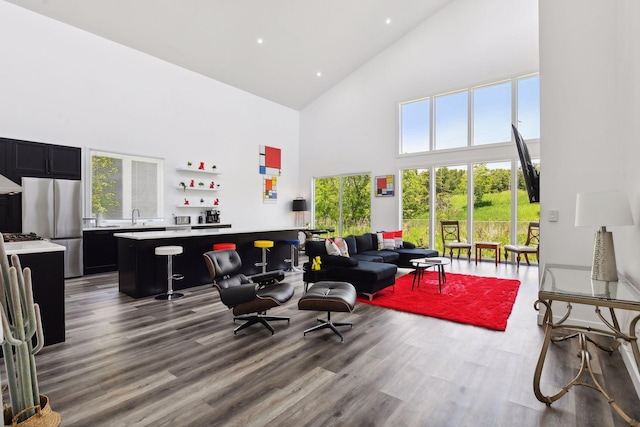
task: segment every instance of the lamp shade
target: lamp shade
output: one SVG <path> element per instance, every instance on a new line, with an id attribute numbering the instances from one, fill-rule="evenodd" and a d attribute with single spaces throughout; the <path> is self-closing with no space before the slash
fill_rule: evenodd
<path id="1" fill-rule="evenodd" d="M 300 212 L 307 211 L 307 204 L 305 199 L 294 199 L 293 201 L 292 210 L 295 212 Z"/>
<path id="2" fill-rule="evenodd" d="M 0 194 L 9 194 L 20 193 L 22 190 L 21 186 L 0 174 Z"/>
<path id="3" fill-rule="evenodd" d="M 616 226 L 633 225 L 634 223 L 628 199 L 622 191 L 618 190 L 613 190 L 609 191 L 605 191 L 578 193 L 576 200 L 576 207 L 575 226 Z"/>

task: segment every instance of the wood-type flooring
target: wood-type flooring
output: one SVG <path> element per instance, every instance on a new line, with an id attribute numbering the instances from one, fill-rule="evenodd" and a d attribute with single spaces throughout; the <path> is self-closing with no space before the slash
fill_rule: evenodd
<path id="1" fill-rule="evenodd" d="M 468 426 L 626 426 L 601 395 L 588 387 L 576 387 L 549 407 L 535 399 L 531 382 L 543 337 L 533 305 L 537 295 L 538 267 L 521 266 L 519 274 L 512 265 L 455 261 L 445 271 L 520 279 L 522 283 L 505 333 L 358 303 L 353 314 L 334 313 L 331 320 L 354 322 L 353 329 L 344 328 L 344 344 L 328 329 L 302 336 L 324 313 L 297 310 L 297 301 L 303 292 L 302 273 L 288 273 L 288 281 L 294 284 L 297 292 L 287 305 L 271 310 L 270 314 L 291 316 L 291 322 L 274 322 L 275 336 L 258 324 L 233 335 L 232 313 L 220 301 L 216 290 L 209 285 L 186 290 L 184 298 L 170 302 L 146 298 L 136 300 L 118 292 L 116 273 L 92 275 L 66 281 L 66 342 L 46 347 L 36 356 L 41 392 L 49 396 L 53 409 L 61 413 L 64 426 Z M 631 415 L 640 419 L 640 405 L 619 354 L 609 355 L 594 351 L 594 367 L 617 402 Z M 575 375 L 578 367 L 577 340 L 551 345 L 541 387 L 546 394 L 555 393 Z"/>

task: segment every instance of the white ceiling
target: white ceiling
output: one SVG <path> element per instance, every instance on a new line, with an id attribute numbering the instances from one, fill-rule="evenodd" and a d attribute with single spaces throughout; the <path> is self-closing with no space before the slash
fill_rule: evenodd
<path id="1" fill-rule="evenodd" d="M 301 109 L 362 65 L 423 22 L 451 0 L 143 0 L 6 0 L 9 2 L 90 32 L 294 109 Z M 262 37 L 262 45 L 256 41 Z"/>

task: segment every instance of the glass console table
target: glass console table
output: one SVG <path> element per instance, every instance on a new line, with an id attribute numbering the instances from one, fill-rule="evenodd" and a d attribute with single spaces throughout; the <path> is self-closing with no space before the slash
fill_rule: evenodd
<path id="1" fill-rule="evenodd" d="M 622 309 L 640 312 L 640 289 L 621 276 L 617 282 L 608 282 L 592 280 L 590 267 L 583 267 L 547 264 L 542 269 L 538 298 L 534 306 L 537 311 L 544 305 L 545 310 L 543 324 L 545 334 L 543 344 L 534 375 L 533 386 L 535 395 L 538 400 L 549 405 L 567 393 L 572 386 L 579 385 L 590 387 L 600 392 L 607 400 L 615 411 L 630 425 L 638 425 L 637 421 L 628 416 L 609 395 L 597 380 L 592 369 L 589 351 L 587 345 L 589 341 L 598 348 L 610 353 L 616 351 L 623 341 L 630 342 L 636 364 L 640 368 L 640 356 L 635 329 L 637 323 L 640 318 L 640 314 L 633 317 L 630 323 L 628 333 L 621 331 L 614 309 Z M 540 380 L 546 356 L 550 343 L 570 339 L 578 336 L 580 347 L 579 356 L 581 360 L 580 368 L 573 380 L 554 395 L 546 396 L 540 391 Z M 602 324 L 602 328 L 595 328 L 571 323 L 569 318 L 572 310 L 572 304 L 580 304 L 594 307 L 595 313 Z M 611 347 L 597 343 L 591 335 L 600 335 L 613 337 L 616 341 Z M 554 320 L 552 306 L 554 302 L 565 303 L 561 308 L 564 312 L 559 320 Z M 581 378 L 588 372 L 593 383 L 582 382 Z M 604 317 L 600 308 L 609 309 L 610 319 Z M 554 335 L 554 329 L 563 329 L 564 335 Z"/>

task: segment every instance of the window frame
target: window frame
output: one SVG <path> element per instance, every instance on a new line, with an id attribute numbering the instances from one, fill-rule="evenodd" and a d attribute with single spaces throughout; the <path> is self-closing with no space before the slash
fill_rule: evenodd
<path id="1" fill-rule="evenodd" d="M 89 217 L 95 217 L 92 204 L 93 186 L 93 164 L 92 160 L 94 156 L 109 157 L 123 160 L 123 179 L 121 207 L 122 218 L 115 218 L 105 219 L 104 223 L 111 223 L 115 224 L 130 221 L 133 209 L 138 208 L 133 205 L 131 190 L 132 170 L 131 163 L 136 161 L 156 164 L 156 216 L 143 216 L 145 219 L 158 220 L 164 219 L 164 158 L 148 156 L 128 154 L 97 149 L 89 149 L 87 152 L 87 171 L 85 193 L 85 212 L 87 212 Z"/>
<path id="2" fill-rule="evenodd" d="M 504 79 L 497 80 L 464 88 L 443 92 L 399 102 L 397 110 L 397 130 L 398 134 L 397 147 L 397 157 L 404 157 L 457 150 L 478 149 L 495 146 L 501 144 L 508 144 L 512 142 L 511 138 L 506 141 L 499 141 L 492 143 L 474 145 L 474 90 L 505 83 L 510 81 L 511 89 L 511 119 L 512 123 L 518 123 L 518 106 L 519 100 L 518 95 L 519 83 L 535 77 L 539 80 L 539 73 L 535 72 Z M 439 97 L 455 94 L 462 92 L 467 92 L 467 142 L 466 146 L 436 149 L 436 111 L 435 100 Z M 428 148 L 423 151 L 419 151 L 403 152 L 404 148 L 403 141 L 404 137 L 403 132 L 403 118 L 402 114 L 403 106 L 416 102 L 429 102 L 429 122 L 428 126 L 429 132 Z M 534 137 L 523 135 L 527 140 L 539 140 L 539 137 Z M 539 95 L 539 81 L 538 83 L 538 97 Z M 539 113 L 538 115 L 538 128 L 539 126 Z"/>

